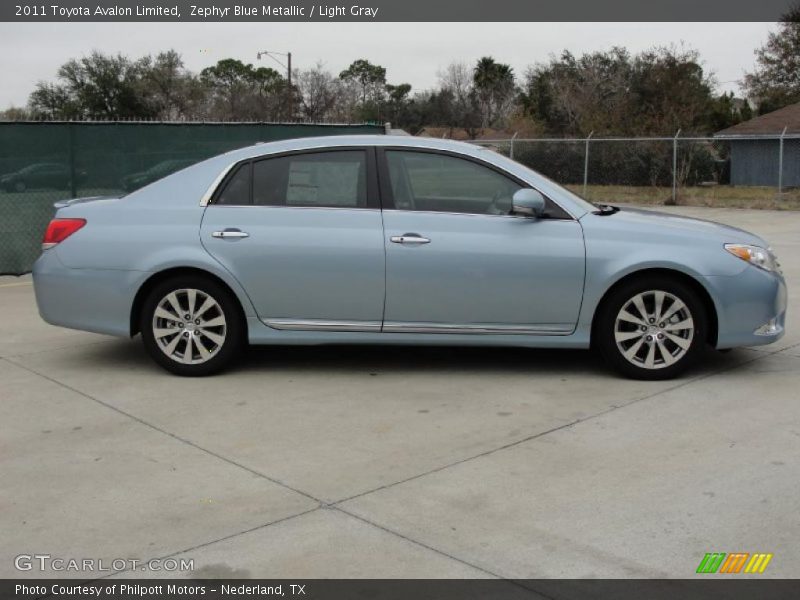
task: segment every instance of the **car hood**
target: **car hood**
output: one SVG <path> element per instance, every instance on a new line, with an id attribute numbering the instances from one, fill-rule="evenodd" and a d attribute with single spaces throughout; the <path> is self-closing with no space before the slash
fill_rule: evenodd
<path id="1" fill-rule="evenodd" d="M 654 233 L 668 233 L 680 236 L 709 238 L 718 240 L 724 243 L 741 243 L 767 247 L 767 243 L 763 238 L 744 230 L 712 221 L 644 209 L 623 207 L 616 213 L 600 217 L 610 221 L 621 230 L 630 230 L 639 233 L 650 231 Z M 581 222 L 586 222 L 584 217 Z"/>

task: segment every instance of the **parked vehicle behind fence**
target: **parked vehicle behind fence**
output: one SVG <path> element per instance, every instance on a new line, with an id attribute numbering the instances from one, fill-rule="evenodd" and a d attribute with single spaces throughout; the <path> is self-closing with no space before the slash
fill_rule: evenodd
<path id="1" fill-rule="evenodd" d="M 7 192 L 14 192 L 21 193 L 31 189 L 41 189 L 46 188 L 62 190 L 70 188 L 74 176 L 76 184 L 84 180 L 86 175 L 85 171 L 79 170 L 73 172 L 68 165 L 57 163 L 33 163 L 15 172 L 0 175 L 0 186 Z"/>

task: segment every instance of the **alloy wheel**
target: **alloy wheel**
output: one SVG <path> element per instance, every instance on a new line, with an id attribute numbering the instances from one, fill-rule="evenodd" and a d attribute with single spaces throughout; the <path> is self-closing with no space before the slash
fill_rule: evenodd
<path id="1" fill-rule="evenodd" d="M 627 361 L 638 367 L 648 369 L 658 369 L 668 367 L 680 361 L 690 349 L 695 333 L 695 324 L 687 304 L 674 294 L 660 290 L 650 290 L 638 293 L 623 304 L 616 317 L 614 328 L 614 337 L 618 350 Z"/>
<path id="2" fill-rule="evenodd" d="M 159 301 L 153 314 L 152 325 L 153 336 L 159 349 L 171 359 L 182 364 L 200 364 L 206 362 L 216 355 L 225 343 L 227 332 L 227 325 L 224 313 L 218 301 L 206 292 L 192 288 L 173 290 Z"/>

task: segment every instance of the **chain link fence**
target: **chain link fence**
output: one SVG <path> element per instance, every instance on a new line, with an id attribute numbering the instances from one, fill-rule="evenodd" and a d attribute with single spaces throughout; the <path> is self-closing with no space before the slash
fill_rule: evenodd
<path id="1" fill-rule="evenodd" d="M 679 134 L 671 137 L 616 138 L 612 137 L 564 138 L 516 138 L 497 140 L 476 140 L 471 143 L 487 146 L 536 170 L 592 201 L 600 203 L 671 204 L 687 204 L 716 206 L 770 208 L 798 207 L 800 203 L 800 134 L 723 137 L 684 137 Z"/>
<path id="2" fill-rule="evenodd" d="M 78 197 L 124 194 L 208 157 L 255 143 L 300 137 L 365 133 L 384 134 L 384 125 L 332 125 L 245 123 L 53 122 L 0 122 L 0 275 L 9 274 L 18 275 L 29 271 L 39 254 L 42 235 L 54 212 L 53 202 Z"/>

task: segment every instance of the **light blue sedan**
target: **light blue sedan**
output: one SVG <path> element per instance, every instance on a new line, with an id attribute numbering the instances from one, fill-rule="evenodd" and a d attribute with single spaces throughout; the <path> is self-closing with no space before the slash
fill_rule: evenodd
<path id="1" fill-rule="evenodd" d="M 62 203 L 44 238 L 42 255 L 32 270 L 41 317 L 55 325 L 126 337 L 141 333 L 146 350 L 160 366 L 180 375 L 207 375 L 232 364 L 245 344 L 414 344 L 597 348 L 612 367 L 626 375 L 644 379 L 670 378 L 686 369 L 708 344 L 719 349 L 772 343 L 784 334 L 786 286 L 775 257 L 764 240 L 744 231 L 714 223 L 644 211 L 593 205 L 535 172 L 492 151 L 464 143 L 408 137 L 350 136 L 301 139 L 257 145 L 212 158 L 173 174 L 121 198 L 88 198 Z"/>

